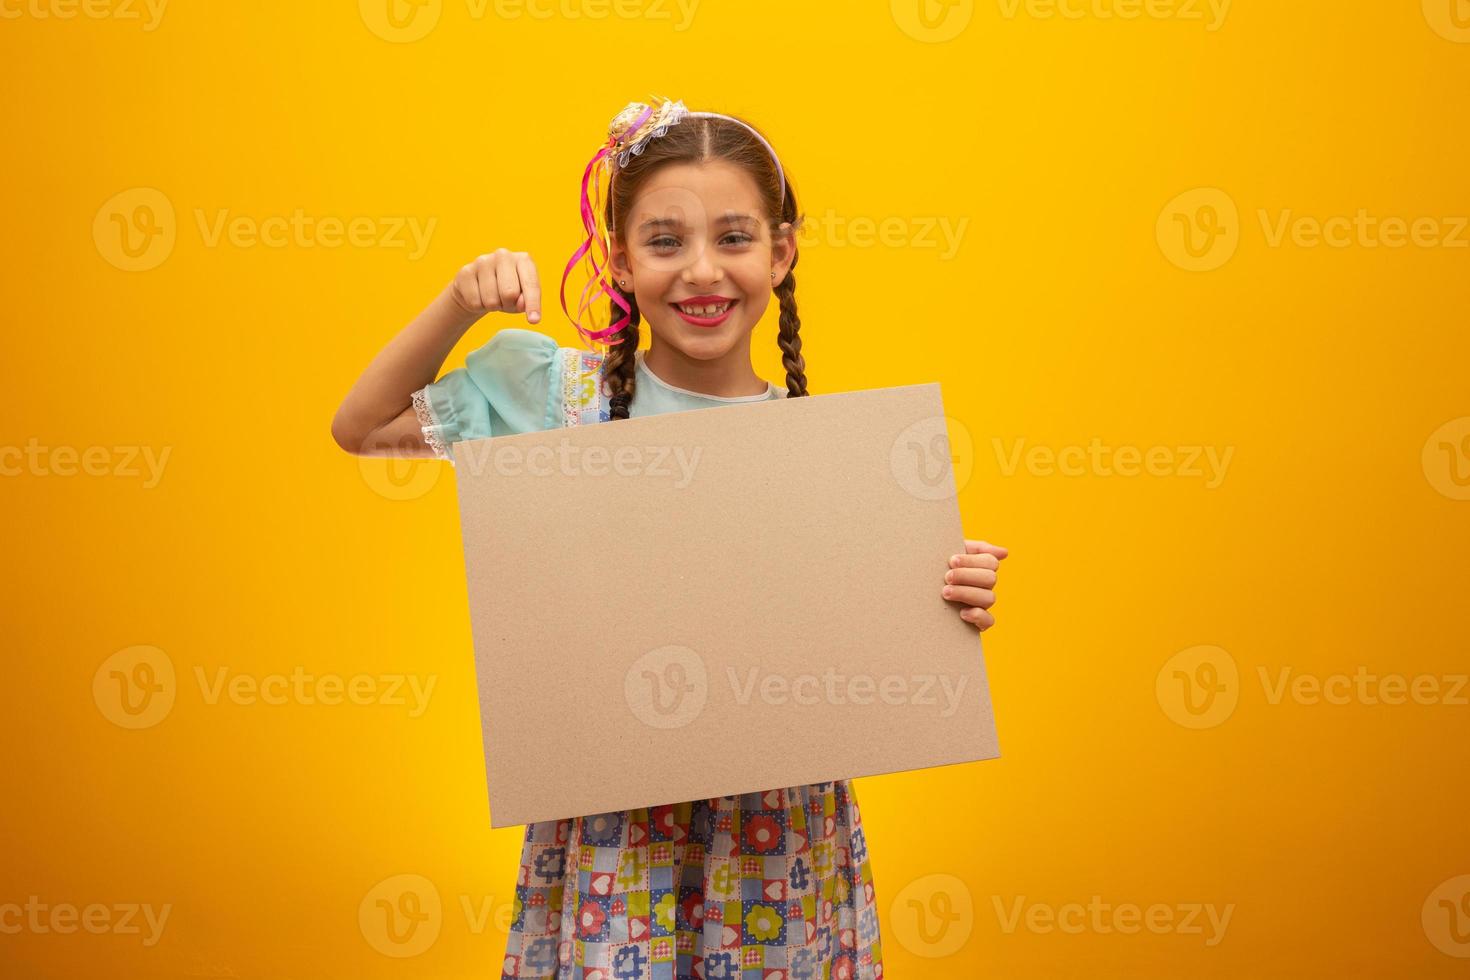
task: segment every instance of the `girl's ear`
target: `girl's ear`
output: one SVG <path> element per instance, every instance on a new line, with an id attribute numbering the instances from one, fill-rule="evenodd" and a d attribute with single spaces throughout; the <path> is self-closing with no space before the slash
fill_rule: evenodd
<path id="1" fill-rule="evenodd" d="M 776 231 L 772 245 L 772 272 L 776 274 L 772 282 L 773 286 L 781 283 L 795 258 L 796 252 L 796 241 L 794 228 L 791 222 L 783 222 Z"/>
<path id="2" fill-rule="evenodd" d="M 616 278 L 621 279 L 630 278 L 631 273 L 626 250 L 615 237 L 610 243 L 609 249 L 610 261 L 610 266 Z"/>

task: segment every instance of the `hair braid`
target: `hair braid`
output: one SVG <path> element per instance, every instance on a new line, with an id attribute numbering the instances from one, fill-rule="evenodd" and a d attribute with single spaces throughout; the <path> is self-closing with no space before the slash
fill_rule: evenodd
<path id="1" fill-rule="evenodd" d="M 782 352 L 782 360 L 786 370 L 788 397 L 808 396 L 804 359 L 801 352 L 800 321 L 797 306 L 795 269 L 799 259 L 799 252 L 793 252 L 791 264 L 776 290 L 779 306 L 779 322 L 778 343 Z M 795 203 L 788 191 L 785 221 L 792 222 L 792 236 L 800 224 L 796 212 Z"/>
<path id="2" fill-rule="evenodd" d="M 623 340 L 609 349 L 603 361 L 602 374 L 608 388 L 611 420 L 625 419 L 629 418 L 630 405 L 636 390 L 636 365 L 635 356 L 638 349 L 640 316 L 636 299 L 632 292 L 620 288 L 619 292 L 629 304 L 629 321 L 618 334 Z M 621 316 L 621 307 L 610 301 L 611 315 L 614 320 Z"/>

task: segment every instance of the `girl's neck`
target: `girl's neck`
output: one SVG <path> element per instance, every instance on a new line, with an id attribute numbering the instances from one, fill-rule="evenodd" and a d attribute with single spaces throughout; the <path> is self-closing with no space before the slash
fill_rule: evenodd
<path id="1" fill-rule="evenodd" d="M 690 357 L 671 345 L 660 343 L 654 335 L 650 347 L 644 354 L 644 366 L 660 380 L 671 386 L 717 397 L 736 397 L 762 394 L 768 390 L 768 383 L 754 372 L 750 357 L 750 335 L 746 334 L 742 341 L 718 359 L 704 360 Z"/>

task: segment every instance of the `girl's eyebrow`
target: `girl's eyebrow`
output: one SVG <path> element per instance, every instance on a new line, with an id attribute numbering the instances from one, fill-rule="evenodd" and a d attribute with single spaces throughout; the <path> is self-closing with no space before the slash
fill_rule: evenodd
<path id="1" fill-rule="evenodd" d="M 758 220 L 750 214 L 729 212 L 715 222 L 717 226 L 756 224 Z M 639 231 L 642 232 L 661 227 L 682 227 L 682 220 L 672 217 L 648 219 L 639 226 Z"/>

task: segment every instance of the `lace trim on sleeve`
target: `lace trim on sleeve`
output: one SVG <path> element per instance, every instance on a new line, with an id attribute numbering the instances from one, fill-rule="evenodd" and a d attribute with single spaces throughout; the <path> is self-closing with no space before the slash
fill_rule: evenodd
<path id="1" fill-rule="evenodd" d="M 606 406 L 606 396 L 599 391 L 603 355 L 570 347 L 562 347 L 559 352 L 561 361 L 561 376 L 562 426 L 567 427 L 606 421 L 610 418 Z"/>
<path id="2" fill-rule="evenodd" d="M 453 465 L 454 460 L 444 441 L 442 425 L 435 416 L 429 402 L 426 388 L 412 392 L 412 403 L 415 415 L 426 442 L 436 458 L 448 461 Z"/>

